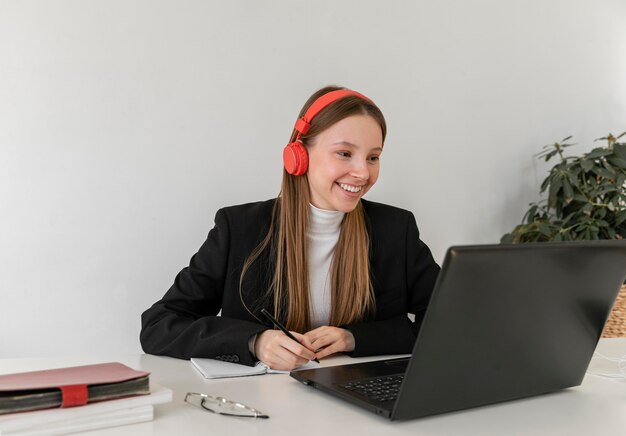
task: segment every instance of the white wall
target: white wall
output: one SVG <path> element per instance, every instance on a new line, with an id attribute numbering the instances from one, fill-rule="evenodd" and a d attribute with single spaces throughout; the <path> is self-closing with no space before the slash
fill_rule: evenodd
<path id="1" fill-rule="evenodd" d="M 0 357 L 139 351 L 140 313 L 160 297 L 205 237 L 220 206 L 275 197 L 281 174 L 280 155 L 301 105 L 311 92 L 331 82 L 351 87 L 371 96 L 385 112 L 389 126 L 380 181 L 367 197 L 413 210 L 424 238 L 439 261 L 451 244 L 492 243 L 519 222 L 529 202 L 535 200 L 547 167 L 532 157 L 543 145 L 572 134 L 581 145 L 572 152 L 583 152 L 595 137 L 626 130 L 626 4 L 623 0 L 427 1 L 252 1 L 0 0 Z"/>

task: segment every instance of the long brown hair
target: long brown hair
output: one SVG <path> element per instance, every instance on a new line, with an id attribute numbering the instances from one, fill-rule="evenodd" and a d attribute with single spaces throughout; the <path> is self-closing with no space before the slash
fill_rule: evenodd
<path id="1" fill-rule="evenodd" d="M 307 253 L 307 235 L 310 197 L 307 174 L 295 177 L 284 170 L 281 191 L 274 205 L 269 231 L 265 237 L 244 262 L 240 279 L 240 293 L 243 302 L 242 286 L 245 273 L 265 250 L 270 250 L 275 261 L 273 279 L 265 297 L 272 298 L 276 316 L 283 320 L 289 330 L 305 332 L 311 329 L 311 313 L 309 293 L 309 277 Z M 369 254 L 369 240 L 363 207 L 360 201 L 354 210 L 346 214 L 341 224 L 340 235 L 334 251 L 330 274 L 331 299 L 330 326 L 346 325 L 362 320 L 376 308 L 370 275 Z M 305 147 L 311 145 L 319 134 L 341 120 L 353 115 L 369 115 L 381 126 L 383 143 L 386 135 L 386 124 L 383 114 L 373 102 L 354 96 L 347 96 L 330 104 L 315 116 L 307 133 L 300 138 Z M 329 86 L 318 90 L 307 100 L 299 114 L 301 118 L 312 103 L 326 93 L 345 88 Z M 297 132 L 293 130 L 290 142 L 295 140 Z"/>

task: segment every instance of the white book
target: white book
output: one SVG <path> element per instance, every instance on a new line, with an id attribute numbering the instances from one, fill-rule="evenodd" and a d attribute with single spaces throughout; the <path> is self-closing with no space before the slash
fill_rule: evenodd
<path id="1" fill-rule="evenodd" d="M 106 412 L 91 416 L 83 416 L 60 422 L 53 422 L 16 430 L 2 431 L 0 434 L 4 436 L 37 436 L 62 435 L 86 431 L 112 427 L 149 421 L 153 419 L 153 412 L 154 406 L 150 405 L 145 405 L 132 408 Z"/>
<path id="2" fill-rule="evenodd" d="M 191 358 L 191 363 L 193 367 L 203 375 L 206 379 L 240 377 L 267 374 L 286 374 L 290 371 L 284 371 L 274 370 L 270 368 L 264 363 L 259 361 L 255 366 L 248 366 L 235 363 L 220 361 L 220 360 L 204 358 Z M 298 370 L 305 369 L 310 369 L 319 367 L 319 363 L 310 360 L 308 363 L 296 369 Z"/>
<path id="3" fill-rule="evenodd" d="M 157 384 L 150 382 L 150 394 L 104 401 L 71 408 L 58 408 L 27 412 L 16 413 L 0 416 L 0 436 L 55 435 L 110 427 L 139 422 L 153 420 L 153 405 L 170 402 L 172 398 L 172 391 Z"/>

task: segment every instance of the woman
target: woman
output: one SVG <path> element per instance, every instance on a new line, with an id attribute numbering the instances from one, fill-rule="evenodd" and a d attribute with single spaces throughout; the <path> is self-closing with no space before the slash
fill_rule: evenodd
<path id="1" fill-rule="evenodd" d="M 356 92 L 336 87 L 326 87 L 313 94 L 302 108 L 290 141 L 283 153 L 285 167 L 280 195 L 273 200 L 223 208 L 217 212 L 214 226 L 203 245 L 177 277 L 165 296 L 142 314 L 141 344 L 145 352 L 183 358 L 206 357 L 252 365 L 259 359 L 274 369 L 291 370 L 311 360 L 342 352 L 355 356 L 382 354 L 410 353 L 430 297 L 439 269 L 428 248 L 421 240 L 413 215 L 408 211 L 361 199 L 377 181 L 386 130 L 384 115 L 370 99 Z M 274 314 L 296 337 L 297 343 L 277 329 L 260 313 L 263 308 Z M 415 313 L 415 322 L 410 321 L 406 313 Z"/>

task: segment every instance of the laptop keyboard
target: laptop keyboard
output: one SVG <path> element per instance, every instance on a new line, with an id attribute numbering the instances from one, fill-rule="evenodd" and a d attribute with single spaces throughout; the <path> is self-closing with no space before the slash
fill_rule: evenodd
<path id="1" fill-rule="evenodd" d="M 364 395 L 373 400 L 380 401 L 386 401 L 395 400 L 399 392 L 400 386 L 403 380 L 404 374 L 394 375 L 374 378 L 370 379 L 354 381 L 340 385 L 342 387 L 348 390 Z"/>

